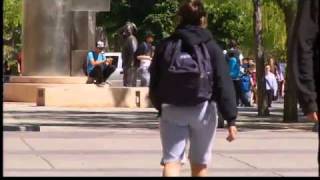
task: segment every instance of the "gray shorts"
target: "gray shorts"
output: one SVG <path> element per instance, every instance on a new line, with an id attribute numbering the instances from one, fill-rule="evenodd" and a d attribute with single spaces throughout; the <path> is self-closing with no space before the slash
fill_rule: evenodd
<path id="1" fill-rule="evenodd" d="M 162 158 L 161 165 L 169 163 L 178 162 L 183 163 L 188 141 L 190 141 L 189 156 L 190 162 L 193 164 L 203 165 L 207 165 L 211 162 L 212 153 L 213 139 L 214 139 L 217 127 L 218 114 L 217 112 L 216 103 L 206 102 L 193 107 L 179 107 L 171 105 L 166 104 L 162 105 L 162 114 L 160 120 L 160 132 L 161 136 L 163 157 Z"/>

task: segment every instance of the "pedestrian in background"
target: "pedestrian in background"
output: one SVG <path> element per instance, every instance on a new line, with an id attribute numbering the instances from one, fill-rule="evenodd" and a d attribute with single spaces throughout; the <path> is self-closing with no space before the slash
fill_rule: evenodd
<path id="1" fill-rule="evenodd" d="M 267 94 L 268 106 L 269 108 L 272 107 L 272 101 L 274 101 L 276 96 L 277 96 L 278 88 L 278 83 L 276 79 L 276 76 L 271 72 L 271 68 L 270 65 L 267 65 L 265 68 L 265 76 L 266 86 Z"/>
<path id="2" fill-rule="evenodd" d="M 145 41 L 140 44 L 136 52 L 136 58 L 138 69 L 138 77 L 141 81 L 140 87 L 147 87 L 149 86 L 150 76 L 149 67 L 150 67 L 153 56 L 153 46 L 152 44 L 154 40 L 154 35 L 152 32 L 148 31 L 145 36 Z"/>

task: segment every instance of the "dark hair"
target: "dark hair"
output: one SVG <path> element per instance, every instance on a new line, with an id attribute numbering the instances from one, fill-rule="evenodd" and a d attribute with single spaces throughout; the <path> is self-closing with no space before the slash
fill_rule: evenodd
<path id="1" fill-rule="evenodd" d="M 145 38 L 154 37 L 155 36 L 152 31 L 146 31 L 145 34 Z"/>
<path id="2" fill-rule="evenodd" d="M 229 57 L 231 58 L 236 56 L 236 53 L 233 51 L 229 51 L 228 54 Z"/>
<path id="3" fill-rule="evenodd" d="M 201 18 L 205 17 L 207 16 L 207 12 L 205 10 L 202 0 L 188 0 L 184 3 L 183 3 L 179 10 L 177 15 L 181 17 L 181 21 L 180 25 L 194 25 L 198 26 L 202 25 Z"/>
<path id="4" fill-rule="evenodd" d="M 229 48 L 233 48 L 237 49 L 238 48 L 238 44 L 236 40 L 232 39 L 233 40 L 230 40 L 229 44 Z"/>

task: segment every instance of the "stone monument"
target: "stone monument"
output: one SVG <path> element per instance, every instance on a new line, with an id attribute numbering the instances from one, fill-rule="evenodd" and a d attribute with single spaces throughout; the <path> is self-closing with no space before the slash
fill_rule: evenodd
<path id="1" fill-rule="evenodd" d="M 77 76 L 81 74 L 81 70 L 82 60 L 88 50 L 93 48 L 95 44 L 96 12 L 106 11 L 110 11 L 110 0 L 24 0 L 23 5 L 23 39 L 24 67 L 23 76 Z"/>

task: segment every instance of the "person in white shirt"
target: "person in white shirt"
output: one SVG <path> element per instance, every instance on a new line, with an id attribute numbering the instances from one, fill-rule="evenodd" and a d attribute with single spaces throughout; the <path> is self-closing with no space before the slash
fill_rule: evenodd
<path id="1" fill-rule="evenodd" d="M 141 87 L 149 87 L 150 77 L 149 67 L 150 67 L 153 56 L 153 48 L 152 44 L 154 40 L 154 35 L 151 31 L 147 31 L 145 35 L 145 40 L 144 42 L 140 44 L 136 53 L 137 59 L 139 61 L 139 67 L 137 73 L 138 71 L 138 77 L 141 81 Z"/>
<path id="2" fill-rule="evenodd" d="M 277 96 L 278 88 L 278 83 L 275 75 L 271 72 L 271 68 L 270 65 L 267 65 L 265 69 L 266 72 L 265 73 L 266 86 L 268 101 L 268 107 L 271 107 L 273 99 Z"/>

